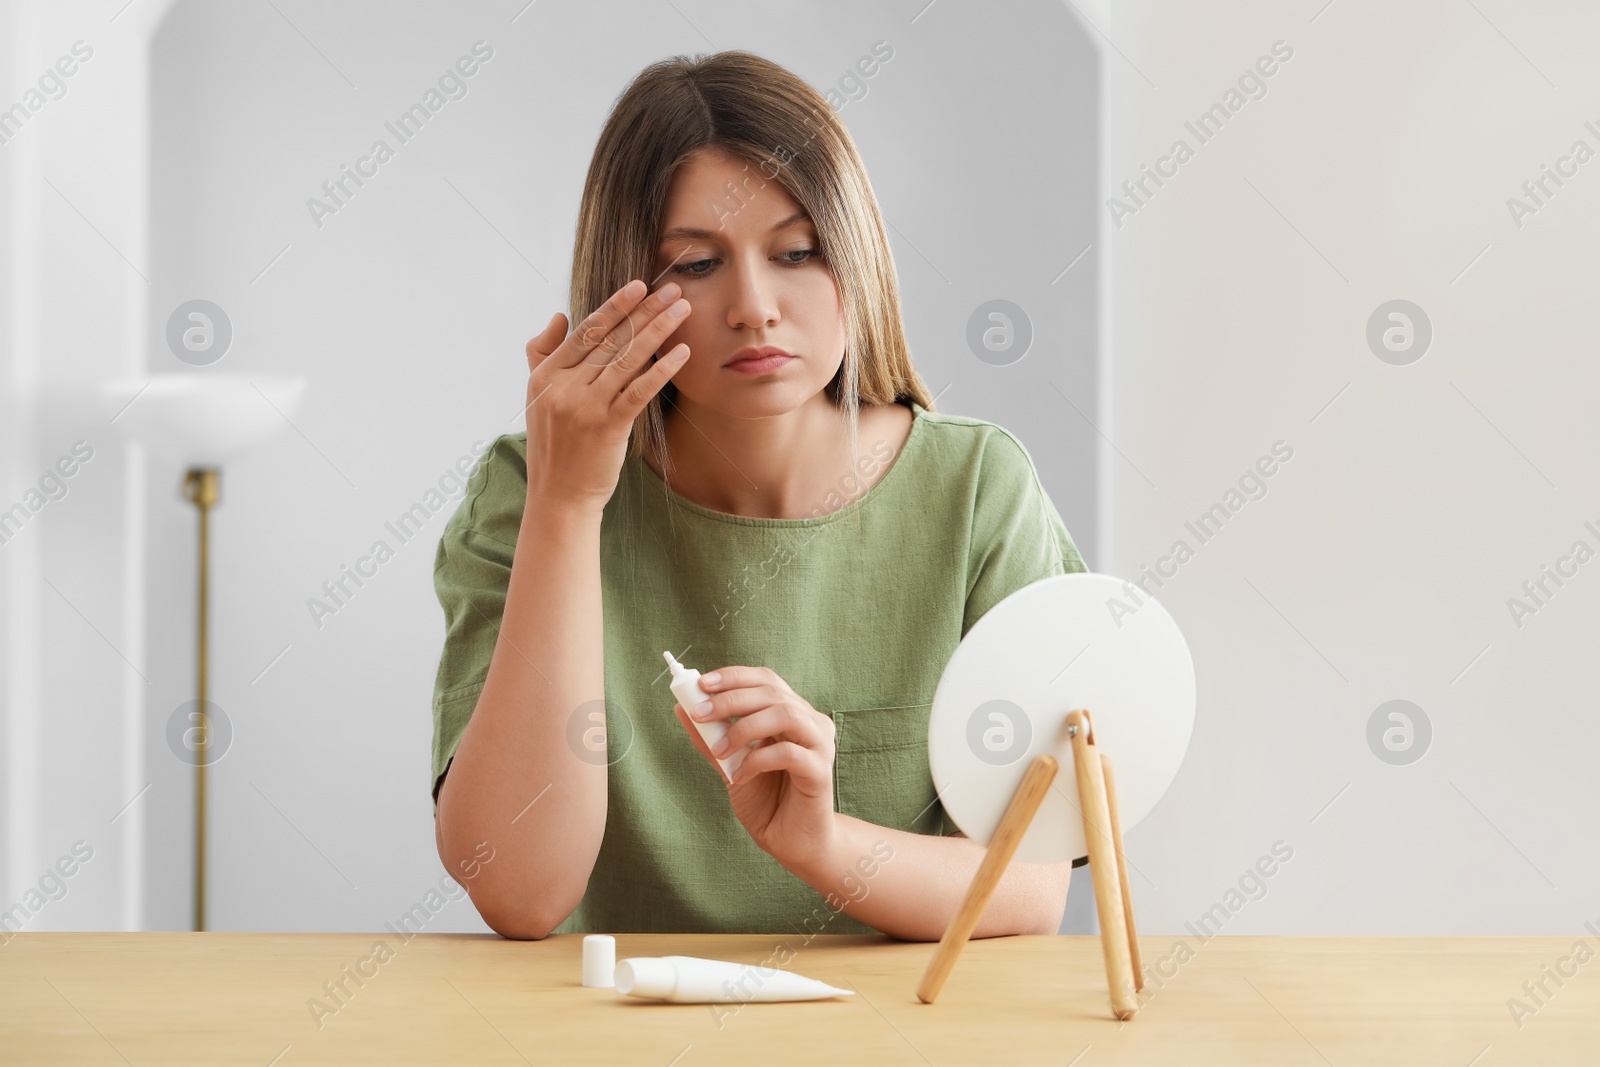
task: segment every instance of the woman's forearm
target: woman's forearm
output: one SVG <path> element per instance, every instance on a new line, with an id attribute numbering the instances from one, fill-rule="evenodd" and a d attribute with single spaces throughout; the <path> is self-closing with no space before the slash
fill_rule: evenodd
<path id="1" fill-rule="evenodd" d="M 596 760 L 585 760 L 569 746 L 569 719 L 581 706 L 593 706 L 599 719 L 585 734 L 605 739 L 602 604 L 599 552 L 600 513 L 530 497 L 516 547 L 497 639 L 484 684 L 439 793 L 437 839 L 443 864 L 468 890 L 479 912 L 490 926 L 506 937 L 542 938 L 571 912 L 584 893 L 603 838 L 607 809 L 607 769 L 603 744 Z M 483 842 L 492 850 L 492 862 L 484 862 Z"/>
<path id="2" fill-rule="evenodd" d="M 955 915 L 984 856 L 985 847 L 964 837 L 942 837 L 903 832 L 836 812 L 836 835 L 828 853 L 792 871 L 828 898 L 830 906 L 892 937 L 914 941 L 938 941 Z M 1055 865 L 1012 861 L 1007 867 L 972 936 L 976 938 L 1022 934 L 1054 934 L 1059 931 L 1070 879 L 1070 860 Z"/>

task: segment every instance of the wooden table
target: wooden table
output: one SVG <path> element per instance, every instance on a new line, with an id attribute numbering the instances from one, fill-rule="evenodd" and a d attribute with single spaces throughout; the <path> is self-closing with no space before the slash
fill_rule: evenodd
<path id="1" fill-rule="evenodd" d="M 1431 1065 L 1588 1064 L 1600 1062 L 1600 959 L 1575 960 L 1573 938 L 1393 938 L 1144 936 L 1140 948 L 1150 973 L 1138 1015 L 1125 1024 L 1111 1018 L 1098 938 L 1033 936 L 971 941 L 935 1004 L 921 1004 L 913 992 L 935 945 L 899 942 L 873 935 L 617 935 L 617 956 L 681 954 L 774 965 L 860 992 L 849 1000 L 724 1006 L 656 1004 L 581 985 L 581 935 L 518 943 L 491 935 L 377 934 L 165 933 L 22 933 L 0 945 L 0 1063 L 36 1065 L 271 1064 L 628 1064 L 681 1067 L 704 1064 L 1049 1064 L 1091 1067 L 1113 1064 Z M 1572 975 L 1537 1004 L 1522 988 L 1558 966 Z M 1507 1000 L 1515 996 L 1533 1012 L 1514 1021 Z M 335 1000 L 323 985 L 343 978 L 349 993 Z M 1600 938 L 1581 936 L 1591 952 Z"/>

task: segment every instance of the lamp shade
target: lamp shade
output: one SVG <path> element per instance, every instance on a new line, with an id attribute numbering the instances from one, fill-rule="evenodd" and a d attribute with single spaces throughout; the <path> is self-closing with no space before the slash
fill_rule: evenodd
<path id="1" fill-rule="evenodd" d="M 304 377 L 251 376 L 205 373 L 182 373 L 109 381 L 100 386 L 101 401 L 125 434 L 162 455 L 191 467 L 217 467 L 273 436 L 289 424 L 308 383 Z"/>

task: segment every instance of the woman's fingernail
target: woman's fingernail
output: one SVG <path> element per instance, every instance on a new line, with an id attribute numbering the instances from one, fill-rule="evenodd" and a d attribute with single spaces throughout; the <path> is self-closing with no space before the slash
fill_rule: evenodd
<path id="1" fill-rule="evenodd" d="M 723 756 L 728 751 L 729 743 L 725 736 L 712 747 L 713 754 L 719 757 Z"/>
<path id="2" fill-rule="evenodd" d="M 691 709 L 691 714 L 698 719 L 703 719 L 709 716 L 713 706 L 711 701 L 707 700 L 700 703 Z"/>
<path id="3" fill-rule="evenodd" d="M 702 676 L 702 681 L 708 684 L 715 684 L 720 681 L 720 676 L 719 672 L 712 672 Z"/>

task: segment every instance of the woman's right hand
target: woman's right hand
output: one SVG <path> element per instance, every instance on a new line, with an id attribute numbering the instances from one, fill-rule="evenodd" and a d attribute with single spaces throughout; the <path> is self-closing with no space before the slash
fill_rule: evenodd
<path id="1" fill-rule="evenodd" d="M 530 373 L 526 403 L 528 435 L 527 460 L 529 493 L 601 510 L 616 489 L 633 421 L 688 357 L 688 345 L 680 344 L 653 362 L 657 347 L 683 323 L 689 311 L 689 301 L 678 299 L 681 287 L 671 282 L 651 294 L 643 282 L 636 279 L 612 295 L 568 336 L 566 315 L 558 312 L 544 331 L 526 345 Z"/>

